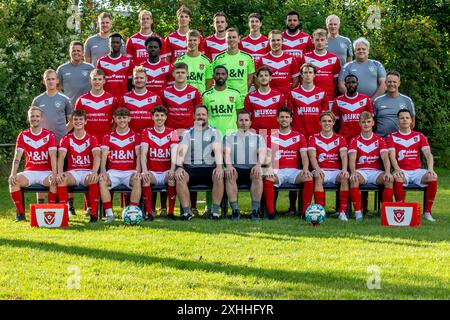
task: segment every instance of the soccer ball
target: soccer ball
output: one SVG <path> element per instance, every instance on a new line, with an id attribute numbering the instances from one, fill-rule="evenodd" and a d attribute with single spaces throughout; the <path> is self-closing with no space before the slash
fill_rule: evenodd
<path id="1" fill-rule="evenodd" d="M 122 212 L 122 218 L 125 224 L 128 225 L 136 225 L 140 223 L 143 219 L 143 214 L 141 210 L 138 206 L 132 205 L 125 207 L 123 211 Z"/>
<path id="2" fill-rule="evenodd" d="M 325 220 L 326 215 L 325 210 L 321 205 L 315 204 L 311 204 L 307 209 L 305 215 L 306 221 L 312 224 L 313 225 L 318 225 Z"/>

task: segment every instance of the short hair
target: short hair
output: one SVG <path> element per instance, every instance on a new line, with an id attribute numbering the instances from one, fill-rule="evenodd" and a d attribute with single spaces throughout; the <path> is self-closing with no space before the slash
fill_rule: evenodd
<path id="1" fill-rule="evenodd" d="M 71 41 L 69 47 L 70 48 L 72 48 L 74 46 L 81 46 L 83 51 L 84 49 L 84 45 L 81 41 L 77 40 L 73 40 L 75 41 Z"/>
<path id="2" fill-rule="evenodd" d="M 191 29 L 187 34 L 187 38 L 193 37 L 197 37 L 199 38 L 201 37 L 201 33 L 197 30 L 195 29 Z"/>
<path id="3" fill-rule="evenodd" d="M 363 121 L 370 119 L 374 119 L 374 118 L 371 112 L 367 111 L 363 111 L 360 115 L 360 119 L 359 120 L 360 122 Z"/>
<path id="4" fill-rule="evenodd" d="M 250 118 L 251 121 L 251 115 L 249 111 L 248 111 L 244 108 L 237 110 L 237 119 L 239 119 L 239 116 L 242 115 L 248 115 Z"/>
<path id="5" fill-rule="evenodd" d="M 386 78 L 390 75 L 397 76 L 400 80 L 400 73 L 398 71 L 392 70 L 388 72 L 387 71 Z"/>
<path id="6" fill-rule="evenodd" d="M 105 18 L 110 18 L 108 19 L 112 20 L 112 17 L 110 13 L 106 12 L 103 12 L 98 15 L 98 20 L 101 20 Z"/>
<path id="7" fill-rule="evenodd" d="M 236 32 L 239 36 L 239 30 L 235 27 L 230 27 L 232 28 L 228 28 L 226 31 L 226 33 L 232 32 Z"/>
<path id="8" fill-rule="evenodd" d="M 184 5 L 183 5 L 177 10 L 176 15 L 178 17 L 183 13 L 187 14 L 191 19 L 192 17 L 192 13 L 190 9 Z"/>
<path id="9" fill-rule="evenodd" d="M 271 77 L 273 74 L 273 72 L 268 66 L 264 65 L 260 67 L 256 70 L 256 77 L 258 77 L 260 72 L 267 71 Z"/>
<path id="10" fill-rule="evenodd" d="M 412 119 L 412 114 L 410 110 L 405 108 L 406 109 L 400 109 L 397 114 L 397 118 L 399 118 L 400 114 L 404 112 L 408 113 Z"/>
<path id="11" fill-rule="evenodd" d="M 271 38 L 272 38 L 273 35 L 281 35 L 282 37 L 283 33 L 283 32 L 279 30 L 275 30 L 277 29 L 270 31 L 268 35 L 269 40 Z"/>
<path id="12" fill-rule="evenodd" d="M 167 115 L 167 108 L 161 105 L 156 105 L 158 106 L 154 106 L 151 111 L 152 115 L 153 115 L 158 112 L 163 113 L 166 115 Z"/>
<path id="13" fill-rule="evenodd" d="M 146 10 L 141 10 L 139 13 L 138 18 L 140 22 L 141 18 L 145 15 L 149 15 L 152 19 L 153 18 L 152 15 L 152 13 L 150 11 Z"/>
<path id="14" fill-rule="evenodd" d="M 53 69 L 49 68 L 50 69 L 46 69 L 43 74 L 43 79 L 45 80 L 47 75 L 51 73 L 55 73 L 57 76 L 57 72 Z"/>
<path id="15" fill-rule="evenodd" d="M 94 77 L 92 76 L 97 76 L 101 75 L 101 76 L 105 77 L 105 72 L 103 70 L 99 69 L 93 69 L 90 73 L 90 78 Z"/>
<path id="16" fill-rule="evenodd" d="M 147 75 L 145 69 L 141 64 L 140 66 L 136 66 L 133 70 L 133 78 L 136 74 L 141 73 L 145 73 L 143 74 Z"/>
<path id="17" fill-rule="evenodd" d="M 128 117 L 130 116 L 130 112 L 127 108 L 121 107 L 119 108 L 114 111 L 114 115 L 115 117 L 124 116 Z"/>
<path id="18" fill-rule="evenodd" d="M 356 46 L 361 43 L 365 45 L 368 48 L 366 49 L 370 49 L 370 43 L 366 38 L 362 37 L 361 37 L 357 39 L 356 39 L 353 44 L 354 49 L 356 52 Z"/>
<path id="19" fill-rule="evenodd" d="M 298 12 L 294 10 L 292 10 L 288 12 L 285 17 L 286 18 L 291 15 L 296 15 L 299 20 L 300 18 L 300 16 Z"/>
<path id="20" fill-rule="evenodd" d="M 188 65 L 186 63 L 182 62 L 179 62 L 174 64 L 173 69 L 174 71 L 179 69 L 183 69 L 187 71 L 185 72 L 188 72 Z"/>
<path id="21" fill-rule="evenodd" d="M 331 14 L 333 15 L 329 15 L 326 19 L 326 25 L 328 25 L 329 21 L 333 19 L 337 20 L 339 25 L 340 23 L 340 19 L 337 15 Z"/>
<path id="22" fill-rule="evenodd" d="M 228 69 L 223 65 L 218 65 L 214 67 L 213 70 L 213 74 L 215 73 L 217 69 L 222 68 L 224 69 L 227 75 L 228 75 Z"/>
<path id="23" fill-rule="evenodd" d="M 329 111 L 323 111 L 320 115 L 320 121 L 321 121 L 323 117 L 328 116 L 332 118 L 333 122 L 337 121 L 336 120 L 336 117 L 333 112 Z"/>
<path id="24" fill-rule="evenodd" d="M 322 37 L 327 37 L 327 31 L 321 28 L 316 29 L 313 33 L 313 37 L 317 36 Z"/>
<path id="25" fill-rule="evenodd" d="M 358 77 L 354 74 L 349 74 L 344 78 L 344 82 L 348 80 L 347 79 L 351 77 L 356 78 L 357 81 L 359 82 L 359 81 Z"/>
<path id="26" fill-rule="evenodd" d="M 146 39 L 144 45 L 145 43 L 145 47 L 147 47 L 148 43 L 152 41 L 157 42 L 159 46 L 160 50 L 162 47 L 162 42 L 160 38 L 155 36 L 151 36 Z"/>
<path id="27" fill-rule="evenodd" d="M 299 70 L 300 72 L 301 73 L 302 73 L 304 68 L 312 68 L 315 75 L 317 72 L 317 71 L 316 67 L 312 64 L 308 62 L 303 64 L 302 64 Z"/>
<path id="28" fill-rule="evenodd" d="M 277 117 L 279 116 L 281 112 L 285 112 L 289 114 L 291 118 L 292 116 L 293 118 L 293 110 L 288 107 L 284 106 L 282 107 L 280 107 L 277 111 Z"/>
<path id="29" fill-rule="evenodd" d="M 228 18 L 226 14 L 225 13 L 220 11 L 220 12 L 215 13 L 213 17 L 213 21 L 216 17 L 224 17 L 226 21 L 227 22 L 228 22 Z"/>
<path id="30" fill-rule="evenodd" d="M 37 106 L 30 106 L 28 110 L 27 109 L 27 114 L 29 118 L 31 114 L 34 111 L 39 111 L 43 116 L 44 112 L 42 108 Z"/>
<path id="31" fill-rule="evenodd" d="M 201 105 L 197 105 L 194 109 L 194 114 L 196 113 L 197 109 L 204 108 L 208 114 L 208 109 L 206 105 L 200 104 Z"/>
<path id="32" fill-rule="evenodd" d="M 114 38 L 112 37 L 117 37 L 123 40 L 123 38 L 121 34 L 117 32 L 115 32 L 109 35 L 109 39 Z"/>
<path id="33" fill-rule="evenodd" d="M 261 14 L 257 13 L 251 13 L 250 15 L 249 13 L 248 20 L 252 19 L 250 18 L 255 18 L 261 21 L 262 23 L 263 17 Z"/>
<path id="34" fill-rule="evenodd" d="M 81 109 L 77 109 L 72 112 L 72 117 L 82 117 L 86 120 L 87 119 L 87 115 L 86 111 Z"/>

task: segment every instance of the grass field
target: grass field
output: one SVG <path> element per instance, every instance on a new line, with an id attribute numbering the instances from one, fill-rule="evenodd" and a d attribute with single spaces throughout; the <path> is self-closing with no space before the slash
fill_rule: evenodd
<path id="1" fill-rule="evenodd" d="M 281 217 L 274 221 L 264 220 L 256 223 L 244 218 L 237 222 L 227 221 L 214 221 L 197 218 L 188 222 L 172 221 L 162 218 L 133 227 L 126 227 L 118 220 L 112 225 L 97 224 L 91 225 L 81 215 L 81 198 L 77 198 L 78 216 L 70 221 L 70 228 L 55 230 L 30 228 L 27 223 L 13 223 L 15 215 L 4 178 L 0 186 L 0 299 L 450 299 L 450 170 L 437 170 L 440 178 L 438 195 L 434 212 L 437 222 L 433 224 L 426 221 L 418 228 L 390 228 L 381 226 L 380 217 L 375 215 L 358 224 L 352 219 L 346 226 L 334 218 L 329 218 L 319 227 L 311 227 L 297 217 Z M 287 193 L 282 193 L 279 200 L 279 212 L 287 208 Z M 248 196 L 243 194 L 241 207 L 248 215 L 249 203 Z M 408 200 L 420 202 L 421 194 L 412 192 L 408 194 Z M 329 211 L 333 205 L 333 194 L 328 194 Z M 28 195 L 28 204 L 35 195 Z M 115 207 L 115 213 L 119 214 L 121 208 Z"/>

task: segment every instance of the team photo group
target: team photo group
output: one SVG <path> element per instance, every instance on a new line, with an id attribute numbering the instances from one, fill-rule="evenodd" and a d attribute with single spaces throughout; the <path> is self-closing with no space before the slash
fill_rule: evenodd
<path id="1" fill-rule="evenodd" d="M 357 223 L 363 221 L 368 203 L 368 193 L 359 189 L 365 184 L 378 185 L 382 188 L 382 202 L 406 202 L 404 186 L 411 184 L 426 187 L 423 218 L 433 223 L 432 209 L 437 191 L 437 178 L 430 146 L 425 135 L 414 130 L 416 113 L 412 99 L 400 93 L 401 75 L 397 70 L 385 70 L 383 62 L 370 59 L 371 43 L 364 37 L 352 40 L 339 34 L 341 20 L 335 14 L 323 18 L 323 28 L 316 29 L 311 35 L 301 30 L 301 17 L 295 10 L 285 14 L 285 30 L 271 30 L 267 36 L 260 33 L 264 18 L 256 12 L 248 15 L 249 32 L 229 26 L 226 13 L 218 12 L 213 17 L 214 34 L 207 36 L 189 27 L 192 13 L 185 5 L 177 10 L 178 29 L 163 38 L 152 31 L 153 15 L 145 9 L 139 13 L 140 30 L 131 36 L 113 32 L 113 17 L 104 11 L 97 17 L 98 33 L 83 41 L 72 41 L 68 49 L 70 61 L 52 69 L 42 70 L 45 92 L 34 98 L 27 115 L 30 127 L 18 134 L 9 182 L 9 190 L 17 212 L 16 221 L 26 221 L 22 189 L 37 184 L 48 188 L 48 194 L 38 193 L 38 202 L 67 204 L 70 215 L 75 215 L 74 196 L 69 187 L 86 186 L 84 211 L 92 224 L 101 220 L 100 203 L 107 223 L 113 222 L 118 213 L 113 212 L 114 187 L 125 186 L 132 192 L 120 195 L 124 206 L 140 206 L 145 220 L 151 221 L 157 216 L 156 203 L 160 194 L 160 215 L 175 219 L 176 198 L 180 203 L 180 219 L 187 220 L 198 214 L 196 185 L 207 185 L 205 215 L 213 219 L 223 218 L 219 212 L 224 194 L 231 207 L 231 220 L 238 220 L 241 215 L 238 199 L 239 187 L 245 185 L 250 189 L 252 220 L 260 220 L 266 210 L 268 219 L 276 219 L 277 188 L 283 185 L 298 185 L 300 191 L 289 191 L 289 215 L 304 217 L 312 203 L 325 208 L 325 185 L 337 185 L 336 210 L 339 220 L 347 222 L 351 203 Z"/>

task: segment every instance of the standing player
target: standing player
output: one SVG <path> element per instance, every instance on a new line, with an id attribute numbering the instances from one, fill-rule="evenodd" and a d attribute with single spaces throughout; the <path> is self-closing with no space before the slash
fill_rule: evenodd
<path id="1" fill-rule="evenodd" d="M 257 13 L 251 13 L 248 17 L 248 23 L 250 31 L 250 34 L 242 38 L 239 46 L 240 50 L 241 50 L 251 55 L 256 62 L 260 56 L 261 57 L 270 51 L 269 42 L 268 38 L 261 33 L 262 21 L 262 16 Z"/>
<path id="2" fill-rule="evenodd" d="M 96 69 L 104 70 L 106 81 L 104 88 L 105 90 L 115 96 L 119 102 L 124 94 L 131 90 L 133 66 L 132 60 L 126 55 L 121 54 L 122 40 L 122 36 L 118 33 L 112 33 L 109 38 L 110 53 L 98 59 Z"/>
<path id="3" fill-rule="evenodd" d="M 162 104 L 160 97 L 156 94 L 146 88 L 147 76 L 145 70 L 142 66 L 134 67 L 133 74 L 133 79 L 134 89 L 123 96 L 119 104 L 120 106 L 129 110 L 131 119 L 129 126 L 136 133 L 141 133 L 146 128 L 153 126 L 153 121 L 151 115 L 151 111 L 153 107 Z"/>
<path id="4" fill-rule="evenodd" d="M 261 135 L 253 133 L 249 130 L 251 126 L 251 118 L 249 112 L 245 110 L 239 110 L 237 122 L 238 131 L 224 137 L 224 159 L 226 167 L 225 172 L 226 190 L 232 210 L 232 220 L 239 220 L 240 213 L 237 200 L 238 185 L 251 183 L 250 191 L 252 204 L 252 219 L 259 218 L 259 210 L 263 189 L 262 165 L 266 164 L 266 145 L 264 139 Z"/>
<path id="5" fill-rule="evenodd" d="M 188 71 L 187 83 L 199 90 L 201 94 L 202 94 L 213 85 L 212 77 L 211 62 L 208 57 L 200 53 L 199 48 L 199 43 L 201 35 L 199 31 L 195 30 L 189 30 L 187 37 L 188 46 L 187 53 L 182 55 L 176 60 L 175 64 L 180 63 L 185 63 L 188 67 Z"/>
<path id="6" fill-rule="evenodd" d="M 258 133 L 264 136 L 270 134 L 271 130 L 275 130 L 279 128 L 277 114 L 278 109 L 284 106 L 286 102 L 283 93 L 271 88 L 272 74 L 272 70 L 267 66 L 260 66 L 256 72 L 256 78 L 258 89 L 255 91 L 249 92 L 244 101 L 244 107 L 251 116 L 251 127 Z"/>
<path id="7" fill-rule="evenodd" d="M 56 197 L 57 149 L 55 135 L 49 130 L 42 128 L 43 111 L 38 107 L 34 106 L 28 110 L 28 121 L 31 127 L 21 132 L 17 138 L 15 154 L 12 165 L 10 177 L 8 178 L 10 194 L 17 211 L 16 222 L 25 221 L 25 213 L 22 195 L 21 188 L 34 184 L 38 184 L 49 187 L 48 203 L 56 203 Z M 25 152 L 25 164 L 23 172 L 17 174 L 19 167 L 21 158 Z"/>
<path id="8" fill-rule="evenodd" d="M 354 208 L 356 221 L 359 222 L 363 220 L 363 216 L 361 210 L 361 192 L 358 186 L 368 184 L 384 185 L 382 197 L 382 202 L 391 202 L 393 195 L 393 177 L 391 173 L 391 167 L 386 142 L 379 136 L 373 133 L 374 122 L 373 115 L 369 112 L 363 111 L 359 119 L 359 124 L 362 130 L 361 134 L 352 139 L 349 144 L 348 157 L 349 155 L 350 183 L 350 194 Z"/>
<path id="9" fill-rule="evenodd" d="M 342 67 L 348 62 L 352 61 L 353 56 L 353 52 L 352 43 L 350 39 L 339 34 L 340 22 L 340 18 L 336 15 L 331 15 L 326 18 L 326 24 L 328 32 L 327 51 L 331 52 L 338 56 Z"/>
<path id="10" fill-rule="evenodd" d="M 162 46 L 162 41 L 158 37 L 150 36 L 145 42 L 146 49 L 148 54 L 148 59 L 142 65 L 147 75 L 147 89 L 157 94 L 162 98 L 162 90 L 166 88 L 171 78 L 172 70 L 172 65 L 160 58 L 160 53 Z"/>
<path id="11" fill-rule="evenodd" d="M 325 111 L 320 115 L 321 132 L 310 137 L 308 147 L 308 152 L 311 165 L 313 169 L 314 181 L 314 192 L 315 202 L 323 207 L 325 203 L 325 193 L 322 185 L 328 183 L 340 184 L 339 199 L 340 199 L 339 212 L 339 219 L 345 222 L 349 221 L 346 215 L 349 190 L 349 182 L 347 144 L 345 138 L 333 132 L 333 127 L 335 123 L 335 115 L 330 111 Z"/>
<path id="12" fill-rule="evenodd" d="M 140 141 L 140 135 L 136 134 L 129 128 L 130 116 L 130 112 L 124 108 L 120 108 L 114 111 L 114 122 L 116 126 L 116 130 L 104 136 L 101 148 L 102 148 L 100 176 L 100 192 L 107 219 L 105 223 L 110 223 L 114 221 L 114 215 L 112 210 L 111 195 L 109 190 L 121 184 L 122 184 L 132 189 L 130 200 L 130 205 L 139 206 L 141 194 L 140 167 L 140 157 L 139 153 Z"/>
<path id="13" fill-rule="evenodd" d="M 89 78 L 89 74 L 95 67 L 89 63 L 83 61 L 83 43 L 79 41 L 72 41 L 69 47 L 70 61 L 59 66 L 56 71 L 59 79 L 59 83 L 65 95 L 69 97 L 72 107 L 74 106 L 79 96 L 80 96 L 88 92 L 91 88 Z"/>
<path id="14" fill-rule="evenodd" d="M 126 46 L 126 51 L 128 55 L 132 60 L 134 65 L 138 66 L 142 64 L 147 60 L 148 56 L 146 48 L 145 43 L 148 37 L 152 36 L 160 38 L 162 42 L 163 40 L 161 37 L 152 31 L 153 20 L 152 13 L 147 10 L 143 10 L 139 12 L 138 18 L 140 25 L 140 31 L 127 39 Z"/>
<path id="15" fill-rule="evenodd" d="M 161 56 L 166 62 L 170 63 L 174 63 L 178 57 L 187 52 L 187 46 L 186 35 L 190 29 L 189 25 L 192 17 L 192 12 L 186 6 L 182 5 L 177 11 L 178 29 L 167 36 L 164 41 L 164 50 Z M 200 37 L 200 52 L 204 52 L 203 45 L 203 39 L 204 38 Z"/>
<path id="16" fill-rule="evenodd" d="M 154 123 L 154 127 L 146 128 L 142 134 L 140 159 L 142 171 L 142 190 L 144 202 L 146 210 L 146 220 L 153 220 L 152 192 L 151 185 L 168 185 L 168 192 L 169 203 L 168 218 L 174 220 L 174 211 L 176 192 L 174 171 L 175 173 L 175 161 L 171 158 L 175 159 L 177 150 L 178 136 L 175 130 L 171 128 L 165 127 L 165 122 L 167 118 L 167 109 L 162 106 L 155 106 L 152 110 L 152 115 Z"/>
<path id="17" fill-rule="evenodd" d="M 240 92 L 242 101 L 244 100 L 253 81 L 253 75 L 255 71 L 254 62 L 252 56 L 240 50 L 239 49 L 239 45 L 240 39 L 238 30 L 234 28 L 229 28 L 226 32 L 228 50 L 217 56 L 213 63 L 213 69 L 220 65 L 225 67 L 228 71 L 228 85 L 234 89 L 238 90 Z"/>
<path id="18" fill-rule="evenodd" d="M 271 168 L 272 166 L 274 174 L 274 179 L 273 183 L 277 186 L 287 183 L 294 184 L 303 184 L 303 188 L 302 192 L 303 198 L 303 207 L 301 211 L 302 216 L 311 202 L 313 194 L 313 182 L 312 175 L 309 170 L 309 164 L 307 150 L 307 143 L 305 137 L 300 133 L 292 130 L 291 126 L 293 119 L 293 114 L 292 110 L 286 107 L 282 107 L 278 111 L 279 130 L 268 135 L 267 140 L 267 147 L 270 151 L 272 160 Z M 273 192 L 269 192 L 264 194 L 267 200 L 269 213 L 269 220 L 274 218 L 274 212 L 268 203 L 274 203 L 274 196 Z M 269 178 L 264 190 L 273 190 L 273 186 L 269 186 L 271 179 Z"/>
<path id="19" fill-rule="evenodd" d="M 405 202 L 405 194 L 403 186 L 410 183 L 417 184 L 423 187 L 427 187 L 425 194 L 424 214 L 424 218 L 432 223 L 436 220 L 431 215 L 432 208 L 437 192 L 437 175 L 434 170 L 434 160 L 427 139 L 422 133 L 411 131 L 412 119 L 411 111 L 403 109 L 398 112 L 399 131 L 390 134 L 387 139 L 389 154 L 393 170 L 394 180 L 394 193 L 397 202 Z M 421 152 L 426 159 L 427 169 L 422 169 Z"/>
<path id="20" fill-rule="evenodd" d="M 269 34 L 269 38 L 271 51 L 258 59 L 256 63 L 256 68 L 265 65 L 271 69 L 273 73 L 272 78 L 273 78 L 272 87 L 281 92 L 287 97 L 291 89 L 297 87 L 299 82 L 299 68 L 298 59 L 282 51 L 283 33 L 278 30 L 272 30 Z"/>
<path id="21" fill-rule="evenodd" d="M 314 48 L 311 37 L 308 33 L 300 30 L 301 24 L 299 17 L 299 13 L 295 11 L 289 11 L 286 16 L 286 29 L 283 33 L 283 51 L 291 55 L 292 56 L 300 58 L 306 53 L 313 50 Z"/>
<path id="22" fill-rule="evenodd" d="M 99 182 L 98 172 L 100 165 L 100 148 L 95 137 L 88 134 L 84 128 L 87 121 L 86 112 L 83 110 L 77 110 L 73 112 L 73 119 L 74 131 L 64 136 L 61 141 L 58 152 L 58 174 L 57 178 L 58 186 L 58 196 L 60 203 L 68 203 L 68 195 L 67 186 L 77 186 L 79 185 L 88 186 L 91 212 L 90 213 L 90 222 L 98 222 L 98 211 L 99 191 L 98 180 Z M 67 155 L 67 170 L 64 170 L 64 163 Z"/>
<path id="23" fill-rule="evenodd" d="M 223 12 L 217 12 L 213 18 L 213 25 L 215 30 L 215 34 L 213 34 L 205 38 L 203 45 L 204 51 L 206 56 L 212 61 L 214 60 L 217 55 L 223 52 L 227 49 L 226 38 L 226 30 L 228 26 L 228 20 L 226 14 Z"/>
<path id="24" fill-rule="evenodd" d="M 349 144 L 351 139 L 357 136 L 361 133 L 361 127 L 359 121 L 361 113 L 365 111 L 373 114 L 373 110 L 371 100 L 368 96 L 358 92 L 358 78 L 354 75 L 346 75 L 345 84 L 347 90 L 346 94 L 337 97 L 333 103 L 333 110 L 332 110 L 336 117 L 337 123 L 336 127 L 338 128 L 337 132 L 345 138 Z"/>

